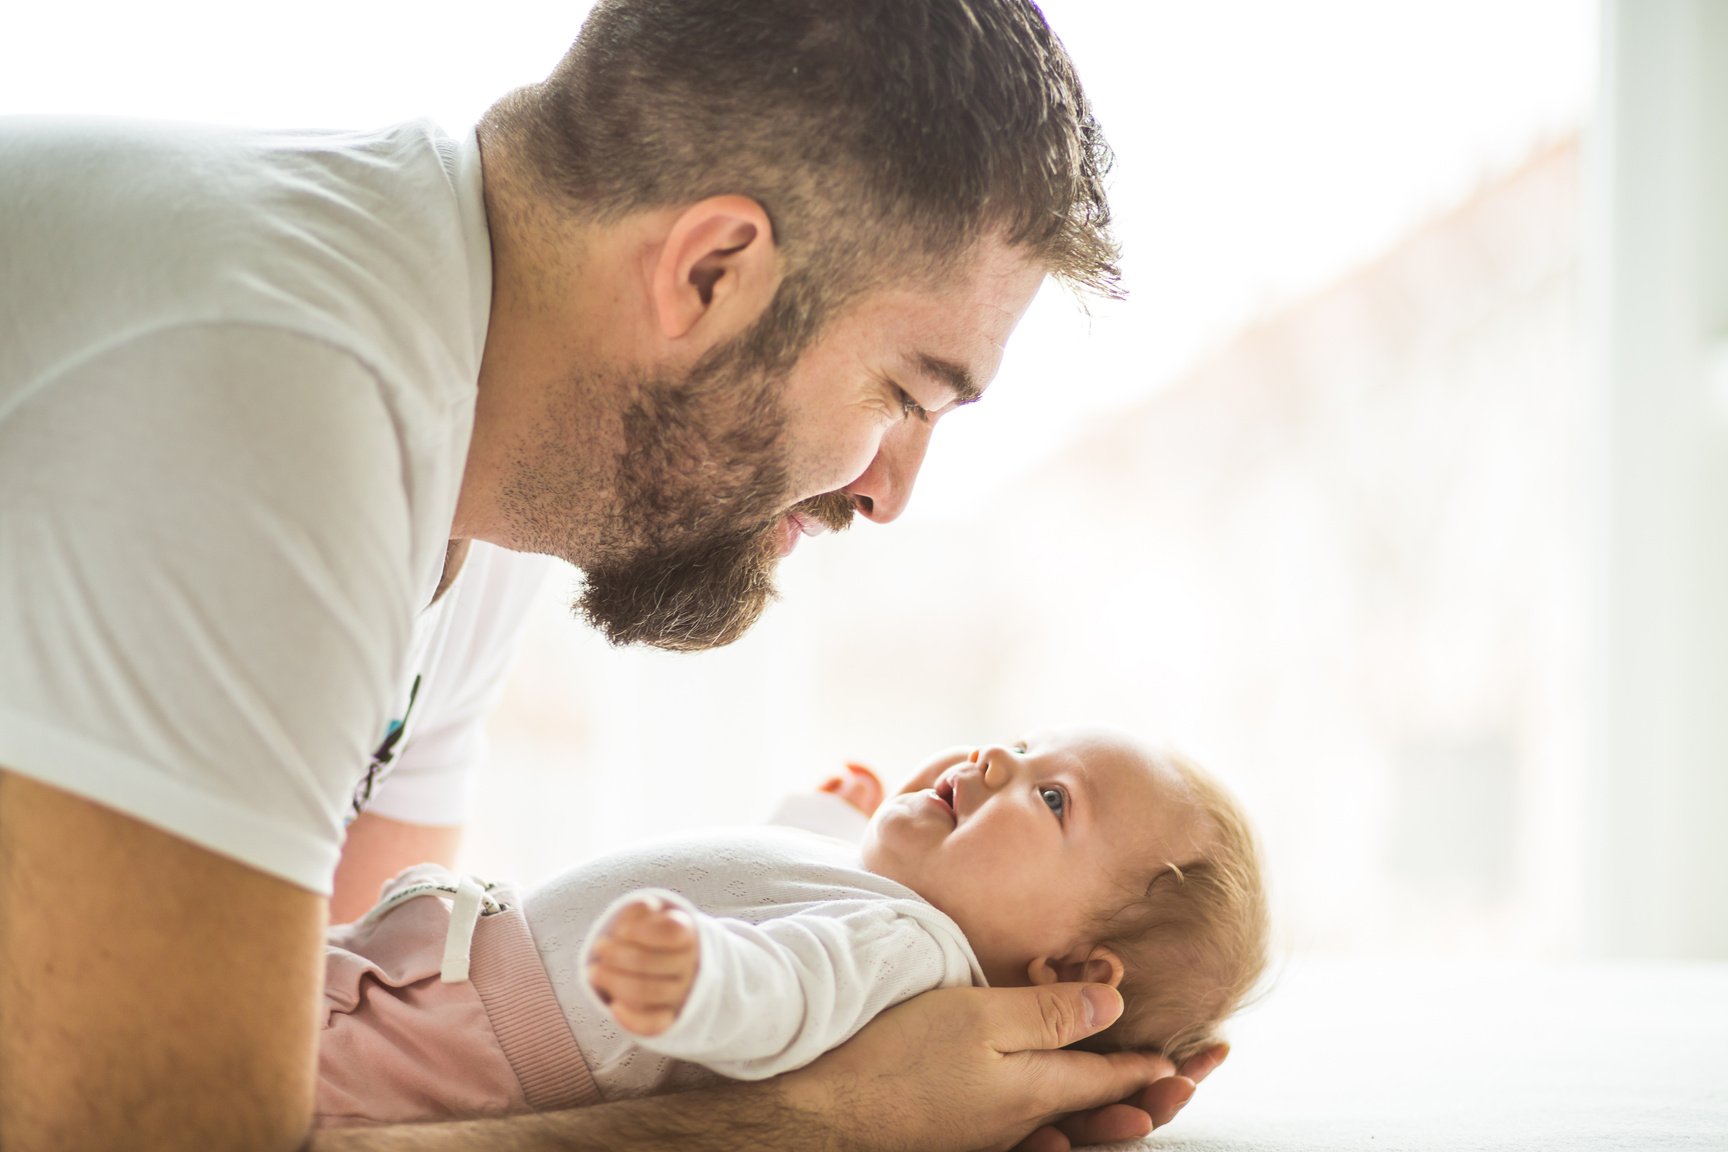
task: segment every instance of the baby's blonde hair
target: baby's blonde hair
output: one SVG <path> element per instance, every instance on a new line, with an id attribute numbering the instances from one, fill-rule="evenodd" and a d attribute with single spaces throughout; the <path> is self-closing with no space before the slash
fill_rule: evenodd
<path id="1" fill-rule="evenodd" d="M 1092 1050 L 1158 1050 L 1177 1064 L 1221 1040 L 1220 1025 L 1244 1004 L 1264 973 L 1268 960 L 1269 917 L 1257 843 L 1242 808 L 1225 788 L 1185 757 L 1165 750 L 1157 758 L 1183 781 L 1202 824 L 1194 840 L 1204 847 L 1194 859 L 1157 861 L 1149 880 L 1136 879 L 1137 897 L 1101 919 L 1097 927 L 1098 942 L 1115 950 L 1125 966 L 1120 988 L 1125 1004 L 1123 1015 L 1109 1028 L 1078 1045 Z"/>

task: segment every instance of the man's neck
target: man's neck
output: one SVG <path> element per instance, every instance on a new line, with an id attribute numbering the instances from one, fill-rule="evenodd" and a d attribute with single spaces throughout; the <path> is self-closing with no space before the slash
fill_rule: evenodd
<path id="1" fill-rule="evenodd" d="M 444 564 L 440 580 L 428 606 L 437 602 L 453 584 L 463 568 L 469 552 L 471 541 L 465 538 L 448 540 Z"/>
<path id="2" fill-rule="evenodd" d="M 505 547 L 522 548 L 501 504 L 503 492 L 518 480 L 524 451 L 542 450 L 548 434 L 581 436 L 556 458 L 563 474 L 566 502 L 594 508 L 607 503 L 614 462 L 622 449 L 621 416 L 627 397 L 615 393 L 619 382 L 630 377 L 606 367 L 629 359 L 621 353 L 639 322 L 620 314 L 621 303 L 636 296 L 621 282 L 627 269 L 606 246 L 607 231 L 560 216 L 511 156 L 512 138 L 480 133 L 483 190 L 492 257 L 492 288 L 488 329 L 480 366 L 473 427 L 450 537 L 479 539 Z"/>

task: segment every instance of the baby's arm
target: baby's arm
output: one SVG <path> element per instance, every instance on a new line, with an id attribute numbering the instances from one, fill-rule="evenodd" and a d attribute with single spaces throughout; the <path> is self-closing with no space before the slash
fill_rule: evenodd
<path id="1" fill-rule="evenodd" d="M 756 924 L 704 914 L 670 892 L 646 891 L 627 895 L 602 917 L 586 948 L 588 985 L 622 1027 L 650 1051 L 702 1065 L 732 1079 L 757 1080 L 799 1068 L 846 1040 L 887 1007 L 931 988 L 972 983 L 970 957 L 950 923 L 929 907 L 902 900 L 846 900 Z"/>
<path id="2" fill-rule="evenodd" d="M 844 773 L 831 776 L 813 791 L 792 793 L 784 796 L 767 821 L 771 824 L 793 827 L 857 844 L 861 842 L 869 819 L 881 802 L 885 791 L 876 775 L 863 765 L 848 764 Z"/>

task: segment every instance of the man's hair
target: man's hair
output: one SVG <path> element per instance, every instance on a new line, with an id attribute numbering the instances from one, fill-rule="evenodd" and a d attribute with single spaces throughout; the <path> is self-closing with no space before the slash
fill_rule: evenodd
<path id="1" fill-rule="evenodd" d="M 1096 1051 L 1157 1049 L 1177 1064 L 1222 1039 L 1219 1029 L 1225 1020 L 1242 1007 L 1264 974 L 1268 961 L 1269 915 L 1258 850 L 1251 827 L 1238 803 L 1223 786 L 1183 756 L 1166 751 L 1159 758 L 1183 780 L 1202 825 L 1195 837 L 1205 850 L 1193 860 L 1159 862 L 1140 895 L 1102 920 L 1096 931 L 1101 943 L 1113 948 L 1124 961 L 1123 1014 L 1112 1026 L 1079 1045 Z"/>
<path id="2" fill-rule="evenodd" d="M 890 277 L 937 280 L 958 256 L 988 235 L 999 236 L 1061 281 L 1108 296 L 1120 296 L 1118 256 L 1102 182 L 1111 158 L 1065 50 L 1030 0 L 599 0 L 576 41 L 546 81 L 508 95 L 485 114 L 482 132 L 507 136 L 543 195 L 598 220 L 728 193 L 755 198 L 771 217 L 790 289 L 814 296 L 803 311 L 817 324 L 833 305 Z"/>

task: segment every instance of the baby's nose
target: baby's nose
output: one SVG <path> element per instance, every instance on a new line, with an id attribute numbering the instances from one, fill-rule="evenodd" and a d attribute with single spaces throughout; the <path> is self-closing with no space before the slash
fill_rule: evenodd
<path id="1" fill-rule="evenodd" d="M 973 762 L 979 765 L 981 779 L 988 788 L 999 788 L 1008 783 L 1013 776 L 1016 759 L 1012 751 L 1002 745 L 990 745 L 979 749 L 972 754 Z"/>

